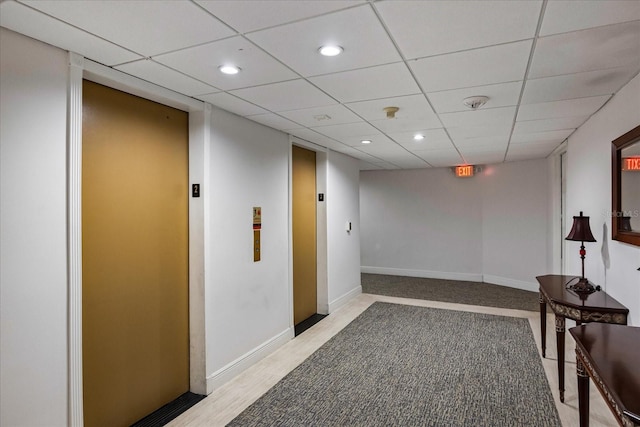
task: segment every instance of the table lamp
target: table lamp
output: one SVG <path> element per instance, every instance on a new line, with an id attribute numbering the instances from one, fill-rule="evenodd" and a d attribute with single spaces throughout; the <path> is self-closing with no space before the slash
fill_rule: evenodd
<path id="1" fill-rule="evenodd" d="M 582 263 L 582 273 L 581 277 L 577 283 L 568 288 L 579 294 L 589 294 L 595 292 L 596 288 L 584 277 L 584 263 L 586 252 L 584 242 L 596 242 L 590 229 L 589 220 L 589 216 L 583 216 L 583 212 L 580 210 L 580 215 L 572 217 L 574 220 L 572 228 L 565 240 L 576 241 L 581 241 L 580 252 L 580 256 Z"/>

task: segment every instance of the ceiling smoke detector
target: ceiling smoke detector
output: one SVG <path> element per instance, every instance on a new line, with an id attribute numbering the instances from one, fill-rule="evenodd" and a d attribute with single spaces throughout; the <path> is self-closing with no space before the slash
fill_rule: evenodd
<path id="1" fill-rule="evenodd" d="M 398 110 L 399 112 L 399 108 L 398 107 L 390 106 L 391 107 L 387 107 L 383 108 L 383 111 L 386 113 L 386 117 L 389 118 L 395 118 L 395 115 Z"/>
<path id="2" fill-rule="evenodd" d="M 474 96 L 463 99 L 463 104 L 473 110 L 475 110 L 484 105 L 489 99 L 489 97 L 485 96 Z"/>

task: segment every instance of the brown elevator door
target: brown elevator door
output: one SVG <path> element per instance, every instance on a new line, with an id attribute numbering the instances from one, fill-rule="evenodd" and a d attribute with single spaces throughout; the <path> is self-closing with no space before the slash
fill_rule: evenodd
<path id="1" fill-rule="evenodd" d="M 317 274 L 316 241 L 316 153 L 293 145 L 292 152 L 292 195 L 293 259 L 294 325 L 296 325 L 316 313 L 317 309 Z"/>
<path id="2" fill-rule="evenodd" d="M 189 390 L 188 266 L 188 115 L 184 112 L 90 82 L 83 83 L 82 231 L 83 257 L 83 360 L 84 416 L 86 426 L 128 426 Z"/>

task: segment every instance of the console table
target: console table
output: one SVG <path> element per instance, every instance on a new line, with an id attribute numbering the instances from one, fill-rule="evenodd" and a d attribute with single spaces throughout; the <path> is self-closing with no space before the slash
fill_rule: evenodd
<path id="1" fill-rule="evenodd" d="M 602 291 L 594 292 L 583 299 L 575 293 L 567 289 L 567 285 L 578 280 L 577 276 L 553 275 L 537 276 L 540 287 L 539 299 L 540 303 L 541 335 L 542 356 L 546 357 L 546 309 L 547 303 L 555 315 L 559 388 L 560 401 L 564 403 L 565 321 L 566 317 L 575 321 L 579 325 L 588 322 L 599 322 L 626 325 L 629 310 L 619 302 Z"/>
<path id="2" fill-rule="evenodd" d="M 579 409 L 580 427 L 589 427 L 589 378 L 590 376 L 621 426 L 640 426 L 640 366 L 637 359 L 640 354 L 640 328 L 629 326 L 593 323 L 572 328 L 569 331 L 576 343 Z"/>

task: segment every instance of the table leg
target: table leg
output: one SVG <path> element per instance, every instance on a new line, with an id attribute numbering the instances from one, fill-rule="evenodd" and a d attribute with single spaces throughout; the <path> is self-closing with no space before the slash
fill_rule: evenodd
<path id="1" fill-rule="evenodd" d="M 589 377 L 584 368 L 582 361 L 578 355 L 577 360 L 577 378 L 578 386 L 579 420 L 579 427 L 589 427 Z"/>
<path id="2" fill-rule="evenodd" d="M 539 296 L 540 310 L 541 337 L 541 345 L 542 357 L 545 358 L 546 354 L 546 302 L 544 298 L 540 292 Z"/>
<path id="3" fill-rule="evenodd" d="M 556 327 L 557 349 L 558 378 L 559 382 L 559 389 L 560 401 L 564 403 L 564 390 L 565 392 L 564 383 L 565 377 L 564 373 L 565 345 L 565 318 L 557 314 L 555 318 Z"/>

